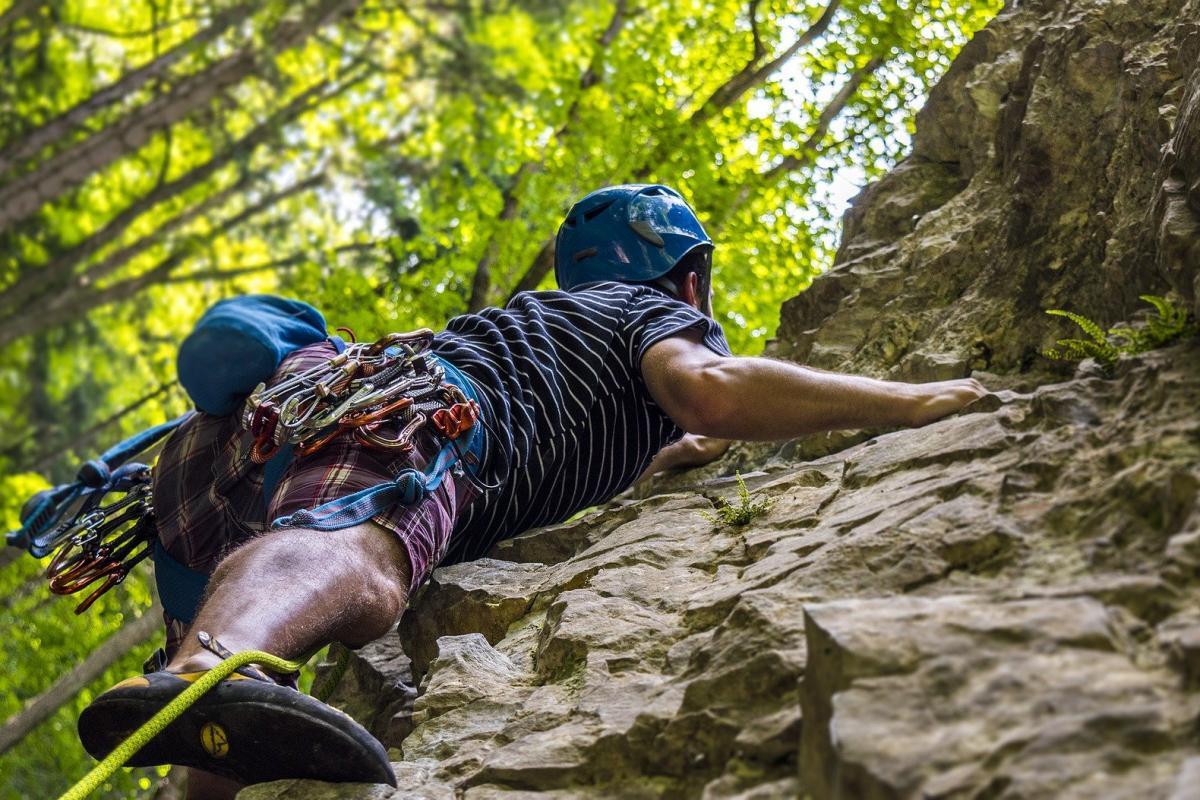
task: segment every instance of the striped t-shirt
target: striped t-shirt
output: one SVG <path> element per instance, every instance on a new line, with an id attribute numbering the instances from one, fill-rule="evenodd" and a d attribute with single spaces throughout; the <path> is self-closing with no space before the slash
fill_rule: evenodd
<path id="1" fill-rule="evenodd" d="M 640 373 L 641 358 L 651 345 L 692 328 L 703 332 L 703 344 L 719 355 L 731 355 L 721 327 L 715 321 L 654 287 L 600 281 L 568 291 L 521 292 L 504 309 L 494 308 L 453 318 L 435 338 L 432 350 L 458 367 L 475 383 L 488 427 L 480 479 L 498 487 L 485 491 L 463 510 L 444 564 L 479 558 L 496 542 L 533 527 L 562 521 L 581 509 L 607 500 L 630 485 L 661 448 L 684 434 L 651 398 Z"/>

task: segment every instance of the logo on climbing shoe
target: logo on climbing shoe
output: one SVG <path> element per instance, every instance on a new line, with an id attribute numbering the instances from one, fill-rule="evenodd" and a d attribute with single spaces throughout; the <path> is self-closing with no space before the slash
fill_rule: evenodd
<path id="1" fill-rule="evenodd" d="M 215 758 L 223 758 L 229 753 L 229 744 L 226 732 L 220 725 L 212 722 L 206 722 L 201 729 L 200 736 L 202 746 L 208 755 Z"/>

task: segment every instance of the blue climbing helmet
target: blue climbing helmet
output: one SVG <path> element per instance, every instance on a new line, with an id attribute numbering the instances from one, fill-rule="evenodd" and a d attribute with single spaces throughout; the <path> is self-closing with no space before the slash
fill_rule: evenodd
<path id="1" fill-rule="evenodd" d="M 698 248 L 713 249 L 713 243 L 694 212 L 678 192 L 663 185 L 627 184 L 602 188 L 587 195 L 572 207 L 557 234 L 555 254 L 555 275 L 560 288 L 567 291 L 586 283 L 597 281 L 645 282 L 654 280 L 670 272 L 681 259 Z"/>

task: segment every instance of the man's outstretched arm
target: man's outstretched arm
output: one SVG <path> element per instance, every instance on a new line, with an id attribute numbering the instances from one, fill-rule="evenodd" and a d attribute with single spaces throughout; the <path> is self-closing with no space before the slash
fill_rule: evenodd
<path id="1" fill-rule="evenodd" d="M 690 334 L 668 338 L 649 347 L 642 361 L 642 375 L 653 398 L 680 427 L 692 433 L 726 439 L 775 440 L 830 430 L 923 425 L 955 412 L 986 393 L 986 388 L 973 379 L 914 384 L 817 371 L 790 363 L 758 358 L 717 356 Z"/>

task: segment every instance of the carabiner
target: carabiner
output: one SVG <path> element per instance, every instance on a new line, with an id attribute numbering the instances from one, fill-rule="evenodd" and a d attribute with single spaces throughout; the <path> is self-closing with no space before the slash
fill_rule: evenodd
<path id="1" fill-rule="evenodd" d="M 391 453 L 406 453 L 412 450 L 411 438 L 424 424 L 427 418 L 422 412 L 414 412 L 410 421 L 397 435 L 393 440 L 380 435 L 373 429 L 377 426 L 366 426 L 355 429 L 355 436 L 363 444 L 373 449 Z"/>

